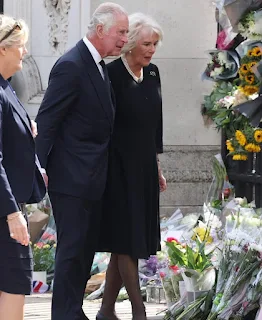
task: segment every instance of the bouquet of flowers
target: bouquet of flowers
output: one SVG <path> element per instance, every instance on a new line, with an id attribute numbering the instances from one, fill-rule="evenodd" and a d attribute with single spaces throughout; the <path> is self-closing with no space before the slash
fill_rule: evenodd
<path id="1" fill-rule="evenodd" d="M 249 52 L 241 59 L 240 64 L 239 75 L 238 88 L 247 96 L 251 96 L 257 93 L 258 93 L 260 85 L 260 81 L 256 76 L 254 72 L 254 68 L 257 64 L 262 58 L 262 49 L 257 46 L 247 51 Z"/>
<path id="2" fill-rule="evenodd" d="M 250 126 L 248 126 L 242 130 L 238 130 L 235 132 L 235 136 L 226 141 L 226 145 L 229 152 L 229 155 L 233 157 L 233 160 L 244 160 L 244 161 L 248 159 L 248 153 L 257 153 L 261 151 L 261 149 L 260 145 L 262 142 L 262 130 L 257 128 L 254 128 Z"/>
<path id="3" fill-rule="evenodd" d="M 248 101 L 249 98 L 243 93 L 234 85 L 230 82 L 220 81 L 215 83 L 215 85 L 210 95 L 204 95 L 204 101 L 202 105 L 202 115 L 207 117 L 211 119 L 214 123 L 217 130 L 225 130 L 226 136 L 232 136 L 236 130 L 241 129 L 248 123 L 248 119 L 243 115 L 238 112 L 234 112 L 234 107 L 239 104 Z"/>
<path id="4" fill-rule="evenodd" d="M 32 246 L 33 257 L 34 265 L 34 271 L 47 271 L 47 272 L 52 270 L 54 263 L 55 255 L 55 251 L 56 245 L 55 241 L 50 241 L 47 243 L 40 243 L 42 242 L 37 243 Z"/>
<path id="5" fill-rule="evenodd" d="M 214 51 L 209 51 L 210 57 L 211 55 L 211 60 L 208 64 L 203 76 L 205 78 L 211 79 L 215 81 L 220 80 L 228 79 L 236 77 L 238 68 L 238 59 L 237 55 L 233 52 L 224 50 L 212 50 Z"/>
<path id="6" fill-rule="evenodd" d="M 261 219 L 256 214 L 254 210 L 244 209 L 227 217 L 227 223 L 233 221 L 235 222 L 232 229 L 232 225 L 226 227 L 226 232 L 224 238 L 224 245 L 222 257 L 218 270 L 216 289 L 210 314 L 207 320 L 220 319 L 240 319 L 247 314 L 258 301 L 261 291 L 261 286 L 260 282 L 262 278 L 260 269 L 261 261 L 262 244 L 261 229 Z"/>
<path id="7" fill-rule="evenodd" d="M 253 11 L 249 12 L 242 18 L 240 20 L 237 26 L 238 32 L 245 38 L 247 38 L 253 40 L 261 40 L 262 36 L 262 25 L 261 27 L 262 21 L 262 10 L 257 10 L 259 11 Z"/>

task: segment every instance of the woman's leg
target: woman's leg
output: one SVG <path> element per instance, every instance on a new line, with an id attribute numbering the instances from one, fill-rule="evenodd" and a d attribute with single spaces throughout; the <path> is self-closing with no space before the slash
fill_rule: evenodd
<path id="1" fill-rule="evenodd" d="M 100 310 L 101 314 L 105 316 L 106 318 L 114 320 L 118 319 L 115 314 L 115 303 L 120 290 L 122 285 L 122 281 L 118 268 L 118 255 L 116 254 L 111 254 L 111 257 L 106 274 L 106 279 L 105 288 L 103 296 L 102 305 Z"/>
<path id="2" fill-rule="evenodd" d="M 127 255 L 118 255 L 118 269 L 131 302 L 132 308 L 133 319 L 138 320 L 142 320 L 146 319 L 146 314 L 142 296 L 141 294 L 140 287 L 138 269 L 138 260 L 131 257 Z"/>
<path id="3" fill-rule="evenodd" d="M 1 292 L 0 295 L 0 320 L 23 320 L 24 318 L 24 308 L 25 296 L 23 295 L 9 294 L 10 293 Z"/>

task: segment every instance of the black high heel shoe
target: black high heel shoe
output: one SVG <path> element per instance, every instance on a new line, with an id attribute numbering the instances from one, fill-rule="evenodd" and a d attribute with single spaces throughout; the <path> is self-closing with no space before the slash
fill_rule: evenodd
<path id="1" fill-rule="evenodd" d="M 99 310 L 96 316 L 96 320 L 110 320 L 110 318 L 105 317 Z"/>
<path id="2" fill-rule="evenodd" d="M 98 311 L 97 315 L 96 316 L 96 320 L 109 320 L 109 319 L 105 317 L 102 313 Z"/>

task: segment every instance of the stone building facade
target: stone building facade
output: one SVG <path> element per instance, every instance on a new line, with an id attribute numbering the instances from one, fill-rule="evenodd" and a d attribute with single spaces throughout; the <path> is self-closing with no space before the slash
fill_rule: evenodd
<path id="1" fill-rule="evenodd" d="M 165 34 L 163 45 L 156 53 L 153 62 L 158 65 L 161 74 L 163 101 L 164 123 L 164 136 L 165 152 L 161 157 L 163 168 L 168 181 L 168 190 L 161 197 L 161 215 L 169 215 L 179 206 L 183 212 L 193 212 L 201 207 L 207 193 L 212 176 L 211 169 L 211 156 L 219 151 L 220 137 L 212 127 L 205 127 L 200 111 L 203 94 L 208 93 L 211 87 L 210 83 L 202 82 L 200 77 L 207 61 L 206 50 L 214 48 L 216 33 L 216 26 L 212 1 L 202 0 L 197 1 L 193 0 L 184 1 L 180 0 L 114 0 L 132 13 L 139 11 L 152 15 L 162 26 Z M 90 15 L 99 4 L 104 1 L 98 0 L 2 0 L 4 12 L 15 17 L 23 17 L 30 27 L 30 37 L 28 45 L 29 55 L 25 60 L 23 70 L 13 77 L 12 83 L 30 115 L 32 119 L 36 114 L 44 92 L 47 86 L 49 73 L 52 66 L 57 59 L 64 51 L 72 46 L 85 34 Z"/>

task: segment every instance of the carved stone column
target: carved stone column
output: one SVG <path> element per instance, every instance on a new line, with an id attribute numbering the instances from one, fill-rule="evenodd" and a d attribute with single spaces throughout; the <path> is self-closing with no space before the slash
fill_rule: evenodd
<path id="1" fill-rule="evenodd" d="M 89 23 L 92 12 L 91 11 L 91 0 L 81 0 L 80 6 L 81 28 L 81 36 L 85 35 L 87 31 L 87 27 Z"/>
<path id="2" fill-rule="evenodd" d="M 44 5 L 46 9 L 47 14 L 49 18 L 49 43 L 54 53 L 64 54 L 68 38 L 68 25 L 69 21 L 68 16 L 71 5 L 71 0 L 43 0 Z"/>
<path id="3" fill-rule="evenodd" d="M 4 1 L 4 13 L 12 16 L 16 18 L 21 18 L 25 20 L 29 27 L 29 30 L 31 30 L 31 1 L 33 0 L 8 0 Z M 27 46 L 27 48 L 30 55 L 31 47 L 30 49 L 31 44 L 30 37 Z"/>

